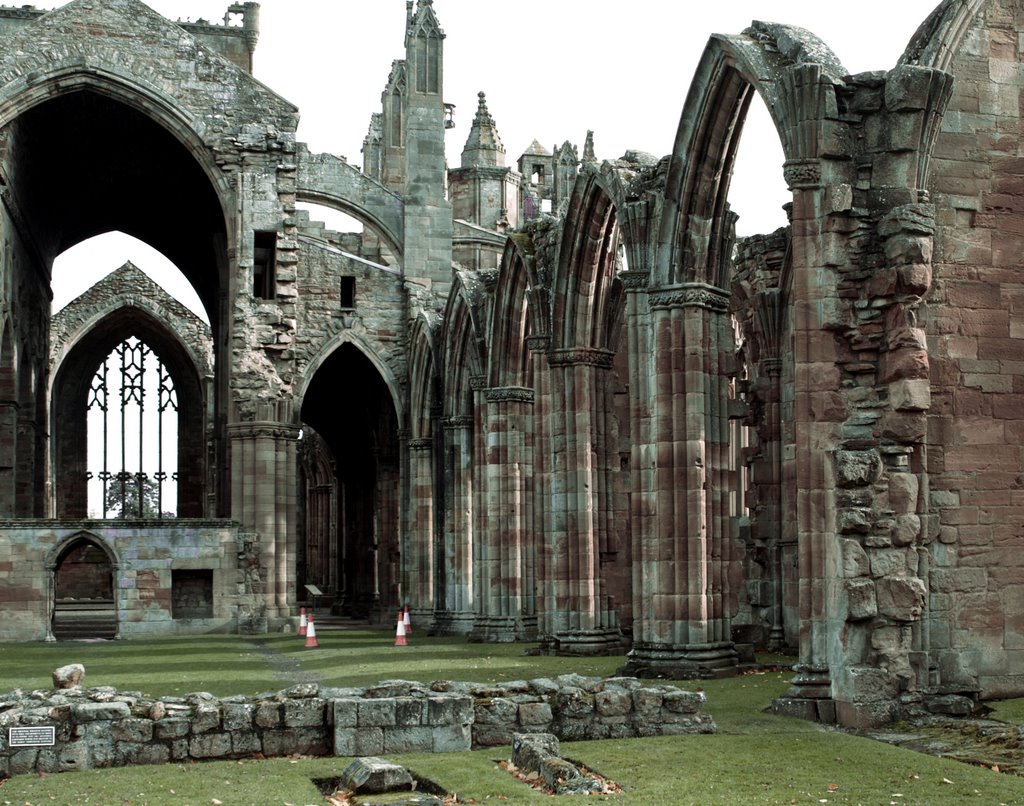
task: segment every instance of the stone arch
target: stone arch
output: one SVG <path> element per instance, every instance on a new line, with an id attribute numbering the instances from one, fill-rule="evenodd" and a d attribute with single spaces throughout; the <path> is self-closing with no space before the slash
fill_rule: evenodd
<path id="1" fill-rule="evenodd" d="M 789 186 L 808 180 L 819 181 L 823 122 L 837 117 L 836 87 L 846 71 L 830 49 L 819 39 L 805 30 L 788 26 L 755 22 L 742 36 L 712 36 L 702 55 L 684 105 L 668 171 L 657 254 L 651 280 L 654 287 L 679 283 L 702 283 L 717 288 L 728 288 L 726 269 L 730 256 L 726 248 L 731 239 L 727 200 L 730 178 L 751 93 L 757 91 L 764 100 L 780 137 L 786 161 L 784 172 Z M 850 153 L 829 156 L 851 157 Z"/>
<path id="2" fill-rule="evenodd" d="M 579 175 L 568 202 L 564 223 L 562 243 L 552 284 L 552 350 L 584 348 L 603 350 L 611 349 L 605 314 L 616 272 L 616 255 L 618 240 L 616 206 L 603 176 L 595 171 L 585 171 Z"/>
<path id="3" fill-rule="evenodd" d="M 476 281 L 460 271 L 456 271 L 452 288 L 443 318 L 444 324 L 441 337 L 443 346 L 445 387 L 444 400 L 444 417 L 471 417 L 473 410 L 473 384 L 484 375 L 486 364 L 485 326 L 483 321 L 481 291 Z"/>
<path id="4" fill-rule="evenodd" d="M 401 532 L 399 520 L 402 471 L 401 442 L 404 407 L 391 371 L 360 339 L 345 331 L 332 341 L 306 368 L 299 408 L 300 423 L 315 429 L 333 469 L 337 506 L 337 526 L 331 554 L 336 563 L 330 577 L 337 582 L 332 592 L 335 611 L 357 616 L 376 618 L 399 605 L 400 587 Z M 346 379 L 339 395 L 337 378 Z M 307 533 L 315 524 L 307 522 Z"/>
<path id="5" fill-rule="evenodd" d="M 97 314 L 96 318 L 63 345 L 63 358 L 54 368 L 50 392 L 54 495 L 56 515 L 63 518 L 86 517 L 88 505 L 86 483 L 87 461 L 86 449 L 87 441 L 86 409 L 88 392 L 97 366 L 123 338 L 133 335 L 144 342 L 158 355 L 170 374 L 178 398 L 178 517 L 203 517 L 205 512 L 206 394 L 193 349 L 181 340 L 172 320 L 159 320 L 151 310 L 130 303 Z"/>
<path id="6" fill-rule="evenodd" d="M 323 205 L 352 216 L 372 227 L 385 243 L 400 265 L 403 265 L 404 223 L 404 200 L 383 185 L 343 160 L 329 154 L 312 154 L 304 147 L 300 149 L 296 176 L 297 182 L 296 197 L 298 201 Z"/>
<path id="7" fill-rule="evenodd" d="M 949 72 L 965 36 L 977 16 L 991 0 L 945 0 L 938 5 L 918 28 L 899 60 L 900 64 L 916 65 L 945 72 Z"/>
<path id="8" fill-rule="evenodd" d="M 405 422 L 406 410 L 404 397 L 401 393 L 397 376 L 390 366 L 360 337 L 346 330 L 341 332 L 323 344 L 319 351 L 307 362 L 303 369 L 303 377 L 296 396 L 296 412 L 301 408 L 308 392 L 310 383 L 331 355 L 344 345 L 350 345 L 357 350 L 374 366 L 389 390 L 398 423 Z"/>
<path id="9" fill-rule="evenodd" d="M 441 379 L 439 373 L 440 362 L 437 354 L 436 335 L 438 328 L 436 315 L 421 311 L 412 324 L 409 341 L 410 345 L 409 372 L 410 379 L 409 416 L 408 425 L 411 440 L 431 438 L 435 411 L 441 404 L 442 396 L 440 392 Z"/>
<path id="10" fill-rule="evenodd" d="M 45 555 L 44 564 L 49 582 L 47 633 L 49 638 L 78 638 L 91 637 L 116 638 L 119 626 L 117 597 L 120 561 L 114 549 L 98 535 L 84 530 L 69 535 L 56 543 Z"/>
<path id="11" fill-rule="evenodd" d="M 524 251 L 526 244 L 514 236 L 507 240 L 499 269 L 497 285 L 491 310 L 490 339 L 489 384 L 493 387 L 532 387 L 533 366 L 526 338 L 535 328 L 532 324 L 534 313 L 530 304 L 530 290 L 537 278 L 531 278 L 532 256 Z"/>

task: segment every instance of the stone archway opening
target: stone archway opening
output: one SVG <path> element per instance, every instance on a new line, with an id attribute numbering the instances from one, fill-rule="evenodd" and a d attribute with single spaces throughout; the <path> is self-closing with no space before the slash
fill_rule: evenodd
<path id="1" fill-rule="evenodd" d="M 17 388 L 24 388 L 24 376 L 36 379 L 28 395 L 19 396 L 19 421 L 13 453 L 16 458 L 12 491 L 0 487 L 0 509 L 15 517 L 37 516 L 84 517 L 87 509 L 78 485 L 81 467 L 66 462 L 78 454 L 62 449 L 58 437 L 48 439 L 49 426 L 79 402 L 66 399 L 65 394 L 82 392 L 81 384 L 48 384 L 50 358 L 45 347 L 50 321 L 50 280 L 56 258 L 75 245 L 102 233 L 121 232 L 148 244 L 181 269 L 210 318 L 215 357 L 224 350 L 229 260 L 227 232 L 218 181 L 201 165 L 201 151 L 172 112 L 143 99 L 129 87 L 90 76 L 72 76 L 46 94 L 36 91 L 24 99 L 24 106 L 0 128 L 0 174 L 9 194 L 0 223 L 6 235 L 2 266 L 18 290 L 18 318 L 12 325 L 13 350 L 19 355 Z M 205 448 L 200 447 L 188 472 L 195 479 L 193 515 L 203 514 Z M 218 361 L 213 389 L 214 409 L 219 412 L 226 398 L 227 368 Z M 214 434 L 213 464 L 222 467 L 226 442 Z M 122 320 L 120 332 L 102 334 L 116 343 L 132 333 L 130 324 Z M 76 421 L 64 421 L 64 448 L 70 446 Z M 226 496 L 213 494 L 220 515 L 227 514 L 230 504 Z M 46 406 L 49 386 L 52 406 L 48 424 Z"/>
<path id="2" fill-rule="evenodd" d="M 300 452 L 304 459 L 299 499 L 304 509 L 297 575 L 302 584 L 315 584 L 333 603 L 334 612 L 360 618 L 376 618 L 400 605 L 399 481 L 400 477 L 398 423 L 390 390 L 375 365 L 353 344 L 343 344 L 322 363 L 309 385 L 302 406 L 303 438 L 312 442 Z"/>
<path id="3" fill-rule="evenodd" d="M 114 596 L 114 567 L 108 554 L 97 542 L 85 537 L 80 537 L 71 541 L 58 555 L 53 572 L 53 604 L 52 635 L 59 640 L 92 638 L 113 639 L 117 632 L 117 617 Z"/>

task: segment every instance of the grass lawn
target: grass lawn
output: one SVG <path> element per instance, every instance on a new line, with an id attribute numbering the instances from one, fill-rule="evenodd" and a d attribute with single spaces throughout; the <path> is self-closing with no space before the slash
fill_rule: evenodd
<path id="1" fill-rule="evenodd" d="M 564 743 L 562 754 L 610 777 L 623 787 L 624 794 L 588 798 L 628 806 L 635 804 L 1024 804 L 1024 779 L 913 752 L 810 723 L 765 713 L 764 708 L 787 687 L 790 673 L 766 673 L 725 680 L 679 684 L 705 690 L 719 729 L 717 735 Z M 215 636 L 99 643 L 0 644 L 0 690 L 50 688 L 52 669 L 74 661 L 86 665 L 86 686 L 108 685 L 155 695 L 176 695 L 203 690 L 222 696 L 275 691 L 310 679 L 328 686 L 362 686 L 390 678 L 424 681 L 449 679 L 496 682 L 574 672 L 596 675 L 612 675 L 624 658 L 556 658 L 523 655 L 524 645 L 471 645 L 461 638 L 431 638 L 414 633 L 407 648 L 395 648 L 390 631 L 320 630 L 320 648 L 306 649 L 295 635 Z M 325 804 L 312 780 L 338 776 L 348 758 L 292 758 L 115 769 L 45 776 L 20 776 L 0 783 L 0 806 L 59 804 L 224 804 Z M 511 755 L 508 747 L 448 755 L 411 754 L 392 757 L 419 775 L 431 779 L 466 802 L 551 802 L 498 768 L 496 762 Z M 1024 706 L 1018 701 L 998 706 L 995 717 L 1024 724 Z"/>

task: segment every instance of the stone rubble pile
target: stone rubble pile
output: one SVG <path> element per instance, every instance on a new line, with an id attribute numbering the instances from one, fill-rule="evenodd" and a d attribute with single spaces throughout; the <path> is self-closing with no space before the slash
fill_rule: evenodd
<path id="1" fill-rule="evenodd" d="M 406 752 L 453 752 L 511 744 L 515 733 L 550 733 L 564 741 L 715 732 L 714 720 L 704 711 L 705 695 L 664 685 L 650 686 L 628 677 L 604 679 L 573 674 L 493 685 L 446 681 L 427 684 L 393 679 L 368 688 L 326 688 L 314 683 L 301 684 L 271 695 L 217 698 L 208 693 L 153 698 L 135 691 L 120 692 L 109 686 L 83 687 L 84 669 L 76 664 L 54 672 L 55 689 L 0 694 L 0 777 L 36 772 L 53 772 L 193 760 L 298 755 L 372 756 Z M 53 727 L 53 744 L 18 742 L 19 729 Z"/>

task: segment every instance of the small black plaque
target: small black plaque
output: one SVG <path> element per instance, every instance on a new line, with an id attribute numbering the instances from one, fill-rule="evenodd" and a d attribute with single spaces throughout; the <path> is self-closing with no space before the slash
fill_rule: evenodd
<path id="1" fill-rule="evenodd" d="M 55 728 L 51 726 L 39 726 L 35 727 L 10 727 L 8 741 L 10 747 L 51 746 L 55 744 Z"/>

